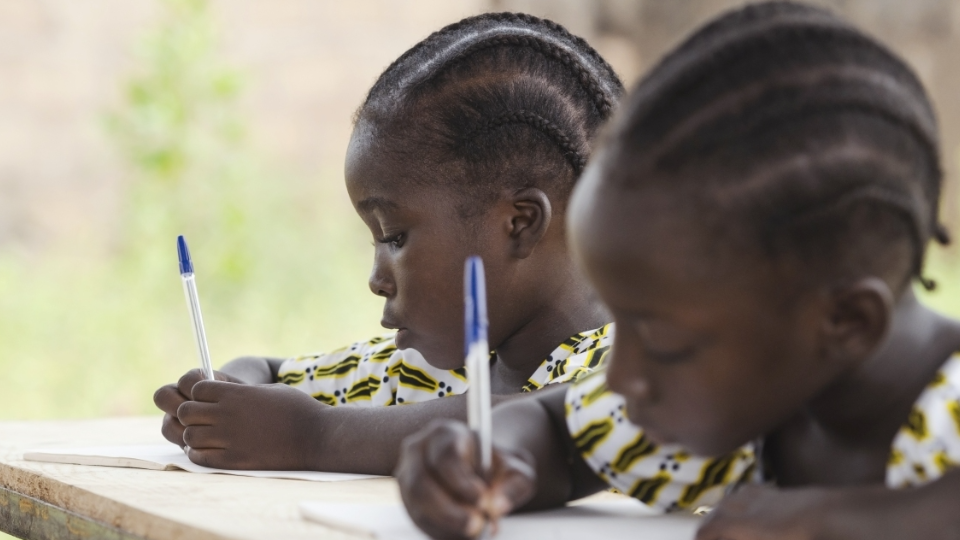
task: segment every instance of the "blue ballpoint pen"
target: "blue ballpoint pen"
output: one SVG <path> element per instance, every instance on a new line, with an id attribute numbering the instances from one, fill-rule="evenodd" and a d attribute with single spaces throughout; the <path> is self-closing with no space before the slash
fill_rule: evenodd
<path id="1" fill-rule="evenodd" d="M 177 240 L 179 266 L 188 308 L 191 316 L 194 335 L 204 377 L 208 380 L 214 380 L 214 375 L 207 343 L 198 296 L 193 266 L 189 251 L 184 237 L 180 235 Z"/>
<path id="2" fill-rule="evenodd" d="M 473 256 L 467 259 L 465 271 L 465 297 L 466 365 L 469 384 L 468 399 L 468 422 L 470 429 L 476 433 L 480 444 L 480 463 L 483 474 L 489 472 L 492 461 L 492 441 L 490 367 L 490 353 L 487 336 L 488 325 L 484 269 L 481 257 Z"/>

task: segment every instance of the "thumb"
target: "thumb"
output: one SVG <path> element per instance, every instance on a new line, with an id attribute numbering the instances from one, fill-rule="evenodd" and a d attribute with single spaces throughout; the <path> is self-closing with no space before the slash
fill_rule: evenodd
<path id="1" fill-rule="evenodd" d="M 536 475 L 533 456 L 528 455 L 495 452 L 494 474 L 491 479 L 489 489 L 485 491 L 481 506 L 490 518 L 495 519 L 510 513 L 530 500 L 534 494 L 536 485 Z"/>

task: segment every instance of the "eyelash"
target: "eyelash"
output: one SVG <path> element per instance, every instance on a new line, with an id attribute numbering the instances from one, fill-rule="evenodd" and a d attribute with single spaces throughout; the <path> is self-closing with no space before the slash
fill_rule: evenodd
<path id="1" fill-rule="evenodd" d="M 666 352 L 652 351 L 645 348 L 644 350 L 644 354 L 656 362 L 667 364 L 674 363 L 679 363 L 687 360 L 691 358 L 695 351 L 693 348 L 689 348 L 675 352 Z"/>
<path id="2" fill-rule="evenodd" d="M 391 244 L 395 248 L 399 248 L 403 246 L 403 241 L 405 238 L 404 233 L 400 233 L 393 236 L 375 240 L 379 244 Z"/>

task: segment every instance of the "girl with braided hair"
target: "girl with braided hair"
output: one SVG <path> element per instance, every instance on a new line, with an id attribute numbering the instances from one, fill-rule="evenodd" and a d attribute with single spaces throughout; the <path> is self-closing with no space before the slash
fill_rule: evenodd
<path id="1" fill-rule="evenodd" d="M 662 510 L 694 509 L 712 485 L 733 482 L 746 485 L 723 498 L 701 525 L 698 540 L 820 539 L 946 539 L 960 536 L 960 324 L 928 309 L 916 300 L 911 284 L 934 285 L 921 274 L 927 243 L 949 241 L 937 218 L 942 179 L 935 116 L 922 85 L 907 65 L 882 45 L 826 11 L 790 2 L 749 4 L 704 26 L 658 64 L 628 96 L 575 191 L 568 220 L 573 254 L 613 314 L 618 328 L 606 367 L 572 384 L 502 404 L 494 411 L 495 471 L 483 479 L 472 472 L 471 434 L 460 424 L 439 423 L 407 439 L 398 470 L 401 492 L 413 520 L 438 539 L 471 537 L 485 521 L 515 509 L 551 507 L 610 486 Z M 716 456 L 697 464 L 702 480 L 683 486 L 691 455 Z"/>
<path id="2" fill-rule="evenodd" d="M 406 52 L 383 72 L 358 111 L 346 159 L 346 182 L 351 201 L 375 239 L 374 265 L 368 281 L 372 292 L 385 300 L 382 325 L 397 332 L 327 353 L 286 359 L 243 358 L 227 364 L 212 382 L 203 381 L 196 370 L 158 391 L 154 400 L 166 414 L 162 431 L 169 440 L 187 448 L 191 461 L 215 467 L 249 469 L 302 469 L 383 474 L 392 472 L 401 440 L 433 418 L 465 418 L 467 382 L 463 362 L 463 265 L 468 255 L 482 255 L 487 270 L 493 391 L 498 399 L 565 381 L 598 366 L 612 336 L 609 316 L 568 258 L 564 220 L 569 195 L 584 167 L 599 128 L 609 118 L 623 88 L 612 68 L 585 42 L 555 23 L 522 14 L 498 13 L 472 17 L 441 29 Z"/>

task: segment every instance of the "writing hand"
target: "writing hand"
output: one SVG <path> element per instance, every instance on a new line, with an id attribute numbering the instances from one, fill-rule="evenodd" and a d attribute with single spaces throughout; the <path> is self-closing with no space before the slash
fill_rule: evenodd
<path id="1" fill-rule="evenodd" d="M 773 487 L 749 485 L 724 498 L 722 502 L 710 512 L 697 534 L 696 540 L 811 540 L 822 537 L 820 527 L 822 521 L 828 490 L 819 488 L 779 489 Z"/>
<path id="2" fill-rule="evenodd" d="M 316 454 L 323 452 L 314 441 L 321 440 L 323 428 L 321 421 L 322 410 L 329 407 L 298 390 L 282 384 L 248 385 L 216 381 L 199 381 L 192 388 L 193 401 L 185 401 L 178 407 L 177 416 L 184 427 L 183 440 L 188 448 L 188 458 L 197 464 L 215 468 L 253 470 L 310 470 Z"/>
<path id="3" fill-rule="evenodd" d="M 182 449 L 185 445 L 183 438 L 184 427 L 177 417 L 177 410 L 183 403 L 191 399 L 193 386 L 204 378 L 201 369 L 194 369 L 189 371 L 180 378 L 177 384 L 169 384 L 161 387 L 154 394 L 154 404 L 165 413 L 161 431 L 166 440 L 179 445 Z M 215 370 L 214 375 L 216 380 L 240 383 L 240 381 L 231 376 Z"/>
<path id="4" fill-rule="evenodd" d="M 423 430 L 405 439 L 398 466 L 394 474 L 398 480 L 403 500 L 412 519 L 424 532 L 436 539 L 457 539 L 474 538 L 482 531 L 487 520 L 495 521 L 526 502 L 533 496 L 536 484 L 535 471 L 530 454 L 508 453 L 495 446 L 491 471 L 484 477 L 477 473 L 478 447 L 474 434 L 462 423 L 446 420 L 432 422 Z"/>

